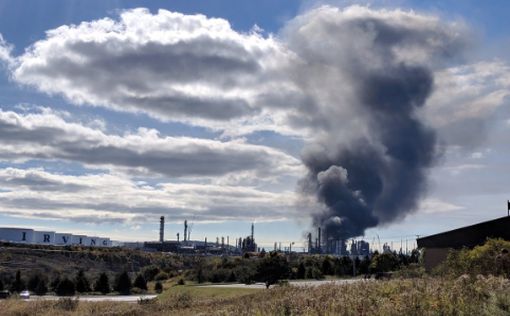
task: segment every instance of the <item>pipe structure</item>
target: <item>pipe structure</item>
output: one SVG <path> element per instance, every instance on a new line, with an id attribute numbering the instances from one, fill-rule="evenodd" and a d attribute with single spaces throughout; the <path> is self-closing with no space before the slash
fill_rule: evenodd
<path id="1" fill-rule="evenodd" d="M 164 230 L 165 220 L 164 216 L 161 216 L 160 219 L 160 229 L 159 236 L 159 240 L 162 244 L 164 241 Z"/>

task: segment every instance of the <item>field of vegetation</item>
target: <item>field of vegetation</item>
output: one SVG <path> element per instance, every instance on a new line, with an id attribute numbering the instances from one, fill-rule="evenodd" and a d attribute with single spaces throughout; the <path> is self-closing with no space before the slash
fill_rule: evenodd
<path id="1" fill-rule="evenodd" d="M 328 284 L 315 287 L 300 287 L 283 284 L 267 289 L 210 288 L 198 283 L 198 277 L 208 280 L 218 273 L 226 278 L 240 269 L 240 275 L 251 274 L 241 268 L 248 263 L 255 266 L 255 279 L 261 273 L 292 276 L 316 269 L 334 274 L 342 265 L 336 259 L 313 256 L 299 259 L 291 264 L 282 256 L 271 254 L 249 262 L 247 258 L 218 258 L 205 262 L 195 258 L 195 266 L 172 278 L 162 281 L 163 292 L 154 300 L 142 300 L 137 303 L 99 302 L 87 302 L 64 297 L 56 301 L 25 301 L 15 298 L 0 301 L 0 314 L 5 315 L 224 315 L 510 315 L 510 242 L 499 240 L 489 240 L 486 244 L 472 249 L 452 252 L 446 262 L 433 273 L 425 274 L 419 264 L 399 265 L 397 256 L 378 256 L 371 259 L 368 269 L 383 271 L 390 268 L 398 268 L 390 280 L 360 279 L 356 282 L 342 285 Z M 143 270 L 138 275 L 155 273 L 152 268 Z M 150 289 L 157 281 L 149 281 Z"/>
<path id="2" fill-rule="evenodd" d="M 95 303 L 75 301 L 71 299 L 63 299 L 55 301 L 26 302 L 14 299 L 0 301 L 0 309 L 4 315 L 192 315 L 510 315 L 510 283 L 508 279 L 499 277 L 473 277 L 466 275 L 454 279 L 434 278 L 398 279 L 386 281 L 363 281 L 347 285 L 327 285 L 305 288 L 286 286 L 260 290 L 206 288 L 193 286 L 175 286 L 168 289 L 158 298 L 152 301 L 142 301 L 137 304 L 106 302 Z"/>

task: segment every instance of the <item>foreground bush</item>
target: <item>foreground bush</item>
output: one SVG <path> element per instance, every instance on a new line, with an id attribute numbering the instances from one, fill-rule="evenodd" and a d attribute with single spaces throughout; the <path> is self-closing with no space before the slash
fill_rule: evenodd
<path id="1" fill-rule="evenodd" d="M 457 277 L 464 274 L 477 275 L 490 275 L 510 277 L 510 242 L 499 239 L 490 239 L 484 244 L 471 249 L 467 249 L 451 251 L 445 263 L 440 266 L 436 272 L 443 275 L 447 275 Z"/>
<path id="2" fill-rule="evenodd" d="M 256 293 L 233 298 L 219 298 L 194 296 L 189 293 L 170 293 L 159 300 L 144 301 L 139 304 L 104 302 L 97 303 L 83 302 L 76 304 L 66 301 L 58 302 L 24 302 L 17 300 L 8 300 L 0 301 L 0 311 L 7 315 L 183 315 L 365 315 L 510 315 L 510 281 L 505 278 L 464 275 L 454 279 L 426 278 L 404 279 L 396 279 L 389 281 L 362 281 L 353 284 L 337 285 L 332 284 L 306 288 L 289 286 L 260 291 Z"/>

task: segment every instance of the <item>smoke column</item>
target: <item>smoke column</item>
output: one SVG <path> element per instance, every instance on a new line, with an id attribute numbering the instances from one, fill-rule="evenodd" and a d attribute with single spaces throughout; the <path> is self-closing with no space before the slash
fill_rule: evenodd
<path id="1" fill-rule="evenodd" d="M 344 10 L 324 6 L 295 21 L 288 31 L 290 46 L 302 60 L 302 69 L 296 76 L 303 91 L 309 91 L 311 103 L 303 108 L 308 122 L 317 123 L 309 144 L 301 157 L 309 173 L 300 181 L 300 190 L 318 201 L 320 211 L 312 214 L 314 226 L 322 226 L 329 237 L 342 239 L 362 235 L 367 228 L 398 220 L 416 209 L 420 198 L 426 192 L 427 172 L 437 158 L 436 133 L 420 119 L 419 111 L 425 104 L 433 89 L 433 68 L 430 58 L 440 59 L 454 52 L 459 46 L 451 32 L 436 19 L 399 11 L 375 11 L 366 8 L 352 7 Z"/>

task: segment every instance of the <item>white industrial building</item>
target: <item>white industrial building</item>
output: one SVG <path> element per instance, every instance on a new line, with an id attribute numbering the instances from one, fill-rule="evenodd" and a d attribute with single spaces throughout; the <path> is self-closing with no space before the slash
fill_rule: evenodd
<path id="1" fill-rule="evenodd" d="M 58 233 L 51 231 L 36 231 L 32 229 L 24 228 L 16 228 L 0 227 L 0 242 L 7 242 L 28 244 L 49 245 L 61 246 L 72 245 L 78 245 L 96 247 L 111 247 L 112 243 L 110 239 L 105 237 L 92 237 L 84 235 L 76 235 L 68 233 Z"/>

